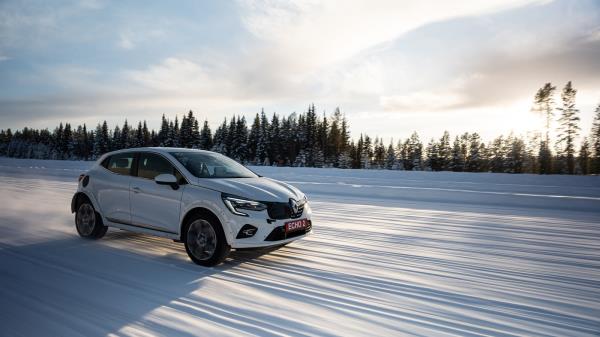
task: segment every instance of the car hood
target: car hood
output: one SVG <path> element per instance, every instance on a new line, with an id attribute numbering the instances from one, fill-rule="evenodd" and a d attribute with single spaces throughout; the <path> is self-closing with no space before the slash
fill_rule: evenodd
<path id="1" fill-rule="evenodd" d="M 300 200 L 306 196 L 298 189 L 288 184 L 268 178 L 262 177 L 255 178 L 198 178 L 196 185 L 233 195 L 259 201 L 282 202 L 286 202 L 291 198 L 296 200 Z"/>

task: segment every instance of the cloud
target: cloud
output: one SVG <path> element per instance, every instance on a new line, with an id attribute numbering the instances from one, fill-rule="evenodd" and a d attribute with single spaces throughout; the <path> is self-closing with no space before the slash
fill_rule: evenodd
<path id="1" fill-rule="evenodd" d="M 376 1 L 368 0 L 346 1 L 342 7 L 337 2 L 305 1 L 272 1 L 249 0 L 240 2 L 243 9 L 242 19 L 247 29 L 259 39 L 266 42 L 271 46 L 270 51 L 284 57 L 285 55 L 294 56 L 292 63 L 300 67 L 315 67 L 327 65 L 348 58 L 365 49 L 396 38 L 407 32 L 420 26 L 457 17 L 482 14 L 540 2 L 524 0 L 504 0 L 482 1 L 467 0 L 450 2 L 428 1 L 413 2 L 390 0 Z"/>
<path id="2" fill-rule="evenodd" d="M 380 103 L 384 110 L 391 111 L 408 111 L 412 112 L 421 111 L 432 111 L 449 109 L 460 105 L 465 100 L 463 96 L 457 93 L 437 93 L 425 91 L 417 91 L 405 95 L 383 96 L 380 97 Z"/>
<path id="3" fill-rule="evenodd" d="M 210 95 L 226 95 L 230 90 L 230 84 L 223 76 L 219 76 L 217 71 L 201 64 L 184 58 L 170 57 L 157 64 L 151 65 L 145 69 L 126 71 L 124 74 L 126 79 L 143 88 L 149 89 L 165 93 L 176 93 L 180 95 L 195 95 L 200 97 Z"/>
<path id="4" fill-rule="evenodd" d="M 0 47 L 5 48 L 22 48 L 29 49 L 47 45 L 59 37 L 67 37 L 72 39 L 78 37 L 83 31 L 70 31 L 65 23 L 86 13 L 96 11 L 102 8 L 102 2 L 91 0 L 84 0 L 72 2 L 61 2 L 59 1 L 51 3 L 40 1 L 23 2 L 21 1 L 3 1 L 0 5 Z"/>
<path id="5" fill-rule="evenodd" d="M 130 38 L 126 35 L 122 34 L 119 39 L 118 45 L 123 49 L 128 50 L 134 49 L 135 45 Z"/>

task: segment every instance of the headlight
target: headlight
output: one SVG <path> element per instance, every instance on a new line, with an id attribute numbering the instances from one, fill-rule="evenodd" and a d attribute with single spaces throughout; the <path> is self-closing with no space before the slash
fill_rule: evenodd
<path id="1" fill-rule="evenodd" d="M 234 214 L 242 216 L 248 216 L 248 214 L 239 210 L 259 211 L 263 211 L 267 209 L 267 205 L 257 201 L 242 198 L 225 194 L 222 194 L 222 199 L 225 204 L 230 211 Z"/>

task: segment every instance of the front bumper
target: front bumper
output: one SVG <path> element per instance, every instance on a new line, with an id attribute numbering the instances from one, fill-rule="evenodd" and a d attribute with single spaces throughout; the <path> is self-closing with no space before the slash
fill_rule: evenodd
<path id="1" fill-rule="evenodd" d="M 247 217 L 232 215 L 228 217 L 227 222 L 230 233 L 228 242 L 232 248 L 258 248 L 279 245 L 291 242 L 305 237 L 311 234 L 313 230 L 311 217 L 312 213 L 310 207 L 305 207 L 301 216 L 294 219 L 279 219 L 277 220 L 269 219 L 265 212 L 247 212 L 251 215 Z M 295 232 L 285 235 L 284 224 L 289 221 L 304 219 L 308 220 L 309 224 L 308 228 Z M 235 238 L 244 225 L 250 225 L 258 228 L 252 237 L 242 238 Z"/>

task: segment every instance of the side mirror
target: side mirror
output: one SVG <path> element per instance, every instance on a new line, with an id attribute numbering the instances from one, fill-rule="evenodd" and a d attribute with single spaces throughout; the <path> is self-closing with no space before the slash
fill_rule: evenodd
<path id="1" fill-rule="evenodd" d="M 168 185 L 172 187 L 175 190 L 179 188 L 179 186 L 177 182 L 177 178 L 174 175 L 170 174 L 160 174 L 154 178 L 155 182 L 160 185 Z"/>

